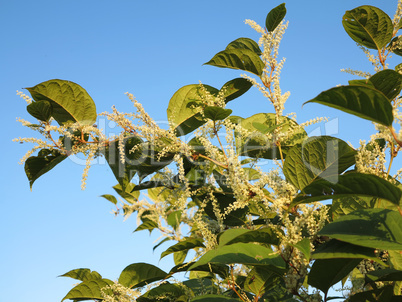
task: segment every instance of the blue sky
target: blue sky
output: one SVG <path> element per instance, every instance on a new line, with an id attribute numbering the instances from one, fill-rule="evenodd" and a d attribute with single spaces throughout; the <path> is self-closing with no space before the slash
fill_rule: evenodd
<path id="1" fill-rule="evenodd" d="M 131 103 L 123 93 L 132 92 L 155 120 L 166 121 L 166 110 L 170 97 L 182 86 L 200 82 L 219 88 L 224 83 L 240 75 L 240 71 L 223 69 L 202 65 L 234 39 L 241 37 L 249 37 L 258 40 L 258 35 L 244 21 L 251 18 L 263 26 L 268 11 L 283 1 L 243 1 L 120 1 L 87 0 L 55 1 L 2 1 L 0 3 L 0 28 L 2 43 L 0 57 L 2 102 L 1 139 L 2 188 L 0 230 L 2 245 L 0 252 L 0 274 L 1 301 L 34 301 L 49 302 L 60 301 L 76 281 L 56 277 L 74 268 L 86 267 L 97 271 L 107 278 L 115 280 L 124 267 L 134 262 L 148 262 L 169 270 L 171 262 L 168 256 L 159 262 L 159 256 L 163 248 L 151 253 L 157 233 L 149 236 L 147 232 L 131 233 L 137 227 L 134 216 L 124 222 L 110 213 L 114 206 L 98 196 L 113 193 L 112 187 L 116 182 L 108 166 L 96 165 L 90 170 L 87 189 L 81 192 L 80 183 L 83 166 L 67 160 L 36 181 L 31 192 L 22 166 L 17 164 L 30 146 L 11 142 L 14 137 L 31 137 L 33 133 L 16 122 L 16 117 L 29 119 L 25 102 L 16 95 L 16 91 L 55 78 L 73 81 L 84 87 L 96 102 L 98 112 L 108 111 L 115 104 L 119 111 L 133 111 Z M 338 126 L 330 134 L 352 142 L 356 147 L 359 138 L 368 139 L 372 128 L 371 123 L 316 104 L 301 105 L 322 91 L 339 84 L 346 84 L 351 77 L 340 72 L 341 68 L 359 69 L 372 72 L 372 68 L 362 53 L 344 31 L 341 22 L 344 12 L 360 5 L 376 5 L 392 16 L 396 7 L 396 0 L 376 1 L 372 0 L 308 1 L 291 0 L 286 2 L 290 24 L 280 48 L 280 56 L 288 58 L 282 73 L 282 90 L 292 92 L 284 113 L 297 112 L 299 123 L 320 115 L 336 121 Z M 246 117 L 259 112 L 273 112 L 271 108 L 258 91 L 254 90 L 228 104 L 234 114 Z M 316 126 L 315 130 L 325 134 L 323 126 Z M 390 63 L 392 67 L 399 63 L 395 57 Z"/>

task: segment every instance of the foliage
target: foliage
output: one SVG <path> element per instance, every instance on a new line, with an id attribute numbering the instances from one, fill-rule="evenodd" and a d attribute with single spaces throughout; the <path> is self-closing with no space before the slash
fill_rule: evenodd
<path id="1" fill-rule="evenodd" d="M 328 136 L 308 137 L 305 127 L 321 119 L 298 124 L 293 116 L 283 115 L 284 105 L 290 93 L 281 93 L 279 79 L 284 60 L 278 60 L 278 47 L 287 25 L 285 3 L 268 12 L 264 29 L 250 19 L 245 22 L 262 35 L 258 43 L 248 38 L 235 39 L 206 63 L 216 67 L 237 69 L 253 74 L 257 79 L 247 75 L 228 81 L 219 89 L 208 85 L 196 84 L 182 87 L 172 96 L 167 109 L 169 128 L 163 129 L 148 115 L 132 95 L 128 94 L 137 112 L 121 114 L 114 106 L 112 112 L 99 115 L 117 123 L 123 131 L 111 139 L 95 126 L 96 110 L 93 100 L 80 85 L 64 80 L 50 80 L 29 88 L 28 113 L 38 120 L 36 125 L 21 120 L 23 124 L 43 135 L 45 139 L 21 138 L 16 141 L 37 143 L 23 159 L 30 186 L 42 175 L 72 154 L 83 153 L 88 157 L 83 177 L 83 188 L 92 158 L 104 155 L 118 183 L 114 188 L 119 196 L 125 217 L 135 213 L 141 223 L 136 230 L 160 231 L 164 238 L 153 248 L 172 240 L 170 247 L 161 253 L 161 257 L 173 256 L 175 265 L 168 273 L 148 263 L 128 264 L 115 283 L 88 269 L 75 269 L 63 275 L 81 281 L 62 299 L 111 301 L 330 301 L 329 290 L 335 285 L 342 287 L 349 279 L 351 286 L 344 299 L 351 301 L 398 301 L 402 299 L 402 223 L 400 170 L 394 177 L 390 174 L 392 163 L 402 147 L 402 116 L 399 112 L 402 84 L 401 68 L 388 69 L 386 59 L 392 54 L 401 55 L 402 39 L 397 34 L 402 25 L 401 18 L 402 2 L 399 0 L 397 12 L 393 20 L 378 7 L 362 6 L 346 12 L 342 22 L 347 33 L 364 51 L 374 66 L 375 74 L 352 71 L 365 77 L 325 91 L 304 104 L 317 103 L 335 108 L 373 122 L 378 130 L 369 141 L 356 148 L 337 138 Z M 229 102 L 245 94 L 254 85 L 273 105 L 273 113 L 259 113 L 249 117 L 232 116 L 232 110 L 226 108 Z M 181 272 L 187 272 L 188 280 L 177 281 L 172 277 Z M 260 163 L 267 160 L 278 167 L 267 171 Z M 101 196 L 116 205 L 120 202 L 115 196 L 108 194 Z M 147 190 L 149 199 L 139 194 Z M 192 140 L 186 141 L 186 134 L 191 134 Z"/>

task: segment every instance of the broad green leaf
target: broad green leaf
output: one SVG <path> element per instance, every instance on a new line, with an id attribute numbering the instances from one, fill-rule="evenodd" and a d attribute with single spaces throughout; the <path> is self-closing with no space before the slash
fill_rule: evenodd
<path id="1" fill-rule="evenodd" d="M 54 150 L 43 149 L 39 151 L 38 156 L 32 156 L 28 158 L 25 162 L 25 167 L 24 165 L 25 172 L 29 181 L 31 190 L 34 182 L 41 176 L 49 171 L 62 161 L 68 157 L 60 153 L 58 150 Z"/>
<path id="2" fill-rule="evenodd" d="M 257 54 L 259 57 L 262 53 L 261 50 L 258 45 L 255 41 L 249 38 L 239 38 L 235 40 L 231 42 L 230 42 L 226 48 L 226 50 L 237 49 L 245 49 L 250 50 Z"/>
<path id="3" fill-rule="evenodd" d="M 400 270 L 385 268 L 386 269 L 382 269 L 368 272 L 365 275 L 366 283 L 369 283 L 381 281 L 402 281 L 402 271 Z"/>
<path id="4" fill-rule="evenodd" d="M 319 235 L 328 236 L 342 241 L 361 246 L 385 250 L 402 250 L 402 216 L 397 212 L 385 209 L 365 209 L 361 210 L 357 210 L 347 215 L 341 217 L 337 220 L 328 224 L 318 233 Z"/>
<path id="5" fill-rule="evenodd" d="M 174 245 L 170 247 L 165 251 L 161 254 L 161 259 L 166 256 L 172 253 L 174 253 L 180 251 L 187 251 L 194 248 L 200 247 L 204 248 L 203 240 L 200 238 L 188 238 L 185 240 L 181 241 Z"/>
<path id="6" fill-rule="evenodd" d="M 182 211 L 175 211 L 168 214 L 167 221 L 168 225 L 172 226 L 176 231 L 177 228 L 180 224 L 181 219 Z"/>
<path id="7" fill-rule="evenodd" d="M 372 83 L 367 79 L 360 79 L 356 80 L 350 80 L 348 81 L 349 85 L 354 85 L 365 86 L 373 88 L 375 88 L 373 84 L 374 83 Z"/>
<path id="8" fill-rule="evenodd" d="M 133 204 L 133 203 L 137 202 L 139 197 L 140 193 L 139 191 L 135 191 L 132 189 L 136 186 L 132 183 L 129 183 L 123 190 L 122 186 L 119 184 L 113 186 L 113 188 L 123 199 L 129 203 Z"/>
<path id="9" fill-rule="evenodd" d="M 92 280 L 97 279 L 102 279 L 102 277 L 99 273 L 95 271 L 91 271 L 90 269 L 86 268 L 78 268 L 80 269 L 75 269 L 68 272 L 64 274 L 59 276 L 60 277 L 69 277 L 77 280 L 84 281 Z"/>
<path id="10" fill-rule="evenodd" d="M 263 267 L 259 267 L 257 266 L 252 269 L 247 275 L 244 285 L 244 290 L 252 293 L 260 297 L 270 290 L 277 283 L 277 279 L 280 278 L 276 273 Z"/>
<path id="11" fill-rule="evenodd" d="M 115 196 L 109 194 L 106 194 L 99 196 L 102 197 L 116 205 L 118 201 L 117 200 Z"/>
<path id="12" fill-rule="evenodd" d="M 198 296 L 194 297 L 190 302 L 237 302 L 241 301 L 240 299 L 229 297 L 223 295 L 207 294 L 206 295 Z"/>
<path id="13" fill-rule="evenodd" d="M 82 282 L 69 291 L 66 296 L 61 301 L 68 299 L 76 301 L 87 300 L 98 299 L 103 300 L 103 297 L 101 293 L 102 289 L 107 294 L 113 294 L 111 289 L 105 289 L 105 287 L 114 284 L 112 280 L 106 279 L 96 279 L 92 280 L 89 280 Z"/>
<path id="14" fill-rule="evenodd" d="M 392 107 L 387 97 L 377 90 L 369 87 L 359 86 L 351 85 L 353 86 L 343 86 L 332 88 L 319 94 L 317 97 L 304 103 L 305 104 L 313 102 L 329 106 L 371 121 L 388 126 L 392 126 L 393 118 Z"/>
<path id="15" fill-rule="evenodd" d="M 386 265 L 374 254 L 374 249 L 352 244 L 337 240 L 333 239 L 329 241 L 318 246 L 312 255 L 312 259 L 320 259 L 343 258 L 370 259 L 384 266 Z"/>
<path id="16" fill-rule="evenodd" d="M 82 125 L 91 125 L 95 123 L 97 117 L 95 104 L 84 88 L 77 84 L 69 81 L 64 80 L 54 79 L 39 84 L 33 87 L 26 88 L 31 94 L 32 98 L 37 102 L 42 101 L 48 101 L 52 107 L 52 117 L 61 125 L 69 121 L 73 122 L 77 122 Z"/>
<path id="17" fill-rule="evenodd" d="M 364 301 L 364 302 L 368 301 L 369 302 L 373 301 L 374 302 L 378 301 L 391 302 L 402 302 L 402 296 L 395 296 L 393 290 L 393 285 L 385 285 L 385 286 L 371 290 L 369 290 L 355 294 L 348 298 L 347 302 L 360 302 Z"/>
<path id="18" fill-rule="evenodd" d="M 333 220 L 337 220 L 340 216 L 346 215 L 358 209 L 373 208 L 375 204 L 376 199 L 371 197 L 353 196 L 346 196 L 348 197 L 334 198 L 332 204 L 332 216 Z"/>
<path id="19" fill-rule="evenodd" d="M 206 121 L 200 113 L 203 109 L 204 104 L 203 100 L 206 93 L 199 84 L 191 84 L 183 87 L 176 91 L 170 100 L 167 110 L 168 121 L 175 127 L 176 133 L 177 136 L 181 136 L 189 133 L 196 129 L 205 123 Z M 208 93 L 215 95 L 219 91 L 215 88 L 207 85 L 202 85 Z"/>
<path id="20" fill-rule="evenodd" d="M 227 103 L 232 100 L 239 97 L 249 90 L 252 86 L 252 83 L 246 79 L 242 78 L 236 78 L 234 79 L 229 81 L 224 84 L 220 90 L 220 91 L 224 91 L 223 96 L 225 99 L 225 103 Z"/>
<path id="21" fill-rule="evenodd" d="M 303 253 L 305 257 L 308 261 L 310 260 L 311 252 L 310 246 L 310 242 L 309 238 L 305 238 L 295 244 L 292 244 L 292 246 L 296 248 L 301 252 Z"/>
<path id="22" fill-rule="evenodd" d="M 279 121 L 277 123 L 277 116 L 273 113 L 258 113 L 248 118 L 241 120 L 240 125 L 245 129 L 251 132 L 248 137 L 244 137 L 236 136 L 236 144 L 239 155 L 253 157 L 259 157 L 269 159 L 280 158 L 280 152 L 276 144 L 275 136 L 271 137 L 256 129 L 254 125 L 261 125 L 272 129 L 281 135 L 281 149 L 284 157 L 289 149 L 298 143 L 301 143 L 307 135 L 304 129 L 298 126 L 296 122 L 289 118 L 284 116 L 279 117 Z"/>
<path id="23" fill-rule="evenodd" d="M 349 11 L 344 14 L 342 23 L 345 30 L 354 41 L 368 48 L 375 49 L 381 49 L 391 41 L 393 33 L 393 26 L 390 17 L 380 9 L 372 6 L 361 6 Z"/>
<path id="24" fill-rule="evenodd" d="M 336 258 L 334 259 L 319 259 L 315 260 L 310 271 L 308 275 L 308 284 L 317 288 L 321 290 L 326 294 L 330 287 L 340 281 L 346 276 L 360 263 L 362 259 L 348 259 Z"/>
<path id="25" fill-rule="evenodd" d="M 332 182 L 324 179 L 318 179 L 302 189 L 302 192 L 297 195 L 293 200 L 290 206 L 290 208 L 300 203 L 308 203 L 316 201 L 346 197 L 362 196 L 385 199 L 395 204 L 399 204 L 402 194 L 401 190 L 389 182 L 377 176 L 368 174 L 356 173 L 348 173 L 339 176 L 336 182 Z"/>
<path id="26" fill-rule="evenodd" d="M 296 145 L 290 149 L 286 156 L 283 172 L 287 180 L 297 188 L 302 189 L 317 179 L 323 178 L 332 181 L 336 181 L 339 175 L 351 166 L 355 164 L 355 159 L 356 151 L 349 146 L 346 142 L 336 138 L 328 136 L 320 136 L 318 137 L 310 137 L 302 143 Z"/>
<path id="27" fill-rule="evenodd" d="M 270 11 L 267 15 L 265 25 L 266 23 L 266 29 L 270 32 L 274 31 L 276 28 L 278 26 L 285 16 L 287 11 L 286 10 L 285 3 L 282 3 Z"/>
<path id="28" fill-rule="evenodd" d="M 33 102 L 27 106 L 27 110 L 29 114 L 41 121 L 47 122 L 49 120 L 52 115 L 52 107 L 50 102 L 46 100 L 41 101 Z"/>
<path id="29" fill-rule="evenodd" d="M 388 250 L 389 257 L 389 261 L 392 266 L 392 268 L 402 271 L 402 251 L 400 250 Z"/>
<path id="30" fill-rule="evenodd" d="M 196 262 L 188 262 L 190 263 L 181 264 L 174 267 L 170 270 L 169 275 L 171 275 L 178 272 L 195 271 L 202 272 L 211 273 L 219 275 L 223 279 L 229 276 L 229 268 L 227 265 L 215 263 L 211 263 L 199 266 L 193 269 L 189 268 Z"/>
<path id="31" fill-rule="evenodd" d="M 181 251 L 173 253 L 173 258 L 175 266 L 176 265 L 182 264 L 185 260 L 186 257 L 188 253 L 188 251 Z"/>
<path id="32" fill-rule="evenodd" d="M 206 108 L 205 106 L 204 113 L 205 117 L 214 121 L 223 120 L 227 117 L 232 113 L 232 110 L 219 107 L 215 106 L 207 106 Z"/>
<path id="33" fill-rule="evenodd" d="M 268 265 L 280 269 L 285 269 L 285 263 L 281 257 L 276 253 L 273 252 L 272 249 L 251 243 L 236 243 L 234 244 L 221 246 L 214 250 L 207 251 L 197 262 L 190 267 L 191 270 L 199 266 L 210 263 L 231 264 L 235 263 L 253 266 L 258 265 Z"/>
<path id="34" fill-rule="evenodd" d="M 263 243 L 271 245 L 279 245 L 280 241 L 279 242 L 278 234 L 272 228 L 267 227 L 256 230 L 249 231 L 245 229 L 231 229 L 227 230 L 220 235 L 219 240 L 219 246 L 230 245 L 236 243 L 243 243 L 256 242 Z"/>
<path id="35" fill-rule="evenodd" d="M 152 282 L 164 279 L 167 275 L 167 273 L 155 266 L 150 264 L 144 263 L 135 263 L 126 267 L 119 276 L 118 283 L 126 287 L 131 288 L 141 287 Z"/>
<path id="36" fill-rule="evenodd" d="M 134 231 L 135 232 L 143 230 L 149 230 L 149 231 L 151 234 L 154 229 L 158 228 L 158 223 L 152 220 L 148 219 L 141 224 L 141 225 L 137 227 Z"/>
<path id="37" fill-rule="evenodd" d="M 195 279 L 191 279 L 183 282 L 184 285 L 191 289 L 196 296 L 204 294 L 206 292 L 213 294 L 214 294 L 218 293 L 219 289 L 218 289 L 217 285 L 214 284 L 210 278 L 199 278 Z"/>
<path id="38" fill-rule="evenodd" d="M 227 68 L 238 69 L 256 74 L 256 75 L 261 76 L 263 71 L 264 65 L 258 54 L 251 50 L 247 49 L 227 49 L 218 53 L 209 61 L 204 64 L 223 68 Z"/>
<path id="39" fill-rule="evenodd" d="M 140 297 L 136 299 L 136 302 L 148 302 L 160 301 L 162 302 L 166 300 L 162 299 L 167 297 L 165 296 L 173 297 L 172 301 L 182 302 L 186 302 L 188 300 L 182 300 L 178 298 L 185 294 L 184 288 L 181 286 L 177 284 L 172 284 L 168 282 L 159 285 L 146 292 L 145 294 Z"/>
<path id="40" fill-rule="evenodd" d="M 389 100 L 393 100 L 394 98 L 398 96 L 401 91 L 402 87 L 402 75 L 395 71 L 391 69 L 387 69 L 379 72 L 370 77 L 369 80 L 374 86 L 378 90 L 382 92 Z"/>

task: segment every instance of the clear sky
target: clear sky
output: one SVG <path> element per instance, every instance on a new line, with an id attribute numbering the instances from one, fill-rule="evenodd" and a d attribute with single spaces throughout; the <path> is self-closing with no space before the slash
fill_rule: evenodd
<path id="1" fill-rule="evenodd" d="M 137 227 L 134 216 L 124 222 L 122 217 L 113 218 L 113 205 L 98 196 L 113 193 L 112 186 L 117 183 L 107 165 L 96 165 L 90 170 L 87 189 L 81 192 L 80 183 L 83 166 L 68 159 L 47 174 L 37 180 L 31 193 L 23 167 L 17 163 L 29 148 L 27 144 L 18 144 L 11 141 L 15 137 L 30 137 L 33 133 L 16 122 L 16 117 L 29 119 L 25 102 L 16 95 L 16 91 L 50 79 L 61 79 L 73 81 L 84 87 L 96 102 L 98 112 L 109 111 L 113 104 L 121 111 L 133 111 L 130 101 L 123 93 L 132 92 L 156 121 L 166 121 L 166 110 L 170 97 L 182 86 L 200 82 L 219 88 L 227 81 L 239 76 L 241 72 L 202 65 L 234 39 L 241 37 L 260 38 L 249 26 L 244 24 L 244 19 L 252 19 L 264 26 L 267 11 L 283 2 L 275 0 L 232 1 L 148 1 L 126 0 L 109 1 L 97 0 L 43 1 L 0 0 L 0 31 L 1 35 L 0 60 L 2 101 L 1 142 L 2 191 L 0 221 L 0 277 L 1 301 L 34 301 L 49 302 L 60 301 L 76 281 L 58 276 L 74 268 L 90 268 L 113 280 L 117 279 L 124 267 L 134 262 L 150 262 L 168 271 L 172 262 L 168 256 L 159 262 L 159 257 L 166 245 L 152 253 L 152 248 L 159 235 L 146 232 L 131 233 Z M 326 132 L 324 125 L 309 129 L 310 133 L 330 134 L 351 142 L 357 147 L 359 137 L 367 140 L 373 128 L 370 122 L 358 119 L 317 104 L 309 104 L 301 108 L 302 104 L 322 91 L 347 82 L 352 77 L 340 72 L 341 68 L 359 69 L 372 72 L 372 68 L 362 53 L 344 31 L 341 22 L 343 12 L 364 4 L 377 6 L 393 17 L 397 0 L 366 0 L 310 1 L 290 0 L 286 2 L 289 26 L 280 49 L 280 57 L 288 58 L 282 73 L 282 90 L 292 92 L 284 113 L 297 112 L 299 122 L 324 115 L 338 124 Z M 228 105 L 236 115 L 247 117 L 259 112 L 273 112 L 264 98 L 254 89 Z M 390 68 L 401 62 L 396 56 Z"/>

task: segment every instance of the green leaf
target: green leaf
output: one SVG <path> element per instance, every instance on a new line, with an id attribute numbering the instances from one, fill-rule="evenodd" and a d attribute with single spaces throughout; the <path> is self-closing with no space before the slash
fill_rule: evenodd
<path id="1" fill-rule="evenodd" d="M 191 279 L 183 282 L 184 285 L 191 289 L 196 296 L 201 295 L 206 292 L 213 294 L 214 294 L 218 293 L 218 289 L 217 285 L 214 284 L 210 278 L 199 278 L 197 279 Z"/>
<path id="2" fill-rule="evenodd" d="M 44 101 L 48 101 L 52 107 L 52 117 L 61 125 L 62 125 L 69 121 L 73 122 L 77 122 L 82 125 L 91 125 L 95 123 L 97 117 L 95 104 L 84 88 L 77 84 L 69 81 L 54 79 L 39 84 L 33 87 L 26 88 L 31 94 L 32 98 L 37 102 Z"/>
<path id="3" fill-rule="evenodd" d="M 402 87 L 402 75 L 395 71 L 391 69 L 387 69 L 379 72 L 370 77 L 369 80 L 374 86 L 378 90 L 382 92 L 389 100 L 393 100 L 394 98 L 398 96 L 401 91 Z"/>
<path id="4" fill-rule="evenodd" d="M 305 257 L 309 262 L 310 258 L 310 252 L 311 254 L 310 246 L 310 242 L 309 238 L 305 238 L 295 244 L 292 244 L 290 245 L 296 248 L 304 254 Z"/>
<path id="5" fill-rule="evenodd" d="M 261 76 L 263 71 L 264 65 L 258 54 L 251 50 L 247 49 L 238 49 L 227 49 L 218 53 L 209 61 L 204 64 L 223 68 L 227 68 L 238 69 L 250 72 L 255 74 Z"/>
<path id="6" fill-rule="evenodd" d="M 109 194 L 106 194 L 99 196 L 102 197 L 106 199 L 116 205 L 118 201 L 117 200 L 115 196 Z"/>
<path id="7" fill-rule="evenodd" d="M 132 183 L 129 183 L 123 190 L 123 187 L 119 184 L 113 186 L 113 188 L 123 199 L 129 203 L 133 204 L 133 203 L 137 202 L 139 197 L 140 193 L 139 191 L 135 191 L 132 189 L 136 186 Z"/>
<path id="8" fill-rule="evenodd" d="M 36 179 L 37 179 L 41 176 L 49 171 L 62 161 L 68 157 L 60 153 L 58 150 L 54 150 L 43 149 L 39 151 L 38 156 L 32 156 L 28 158 L 25 162 L 25 167 L 24 165 L 25 172 L 29 181 L 31 190 L 32 190 L 32 186 Z"/>
<path id="9" fill-rule="evenodd" d="M 140 302 L 149 302 L 162 301 L 160 302 L 167 301 L 163 298 L 169 297 L 174 299 L 168 300 L 169 301 L 185 302 L 188 300 L 182 300 L 178 298 L 185 294 L 184 289 L 183 287 L 177 284 L 172 284 L 168 282 L 165 283 L 163 283 L 158 286 L 153 288 L 140 297 L 135 300 L 135 301 Z"/>
<path id="10" fill-rule="evenodd" d="M 362 259 L 348 259 L 336 258 L 334 259 L 319 259 L 315 260 L 313 265 L 308 276 L 308 284 L 317 288 L 321 290 L 326 294 L 330 287 L 340 281 L 346 276 L 360 263 Z"/>
<path id="11" fill-rule="evenodd" d="M 144 263 L 135 263 L 126 267 L 122 272 L 119 277 L 118 282 L 122 285 L 129 288 L 134 288 L 141 287 L 152 282 L 164 279 L 167 275 L 167 273 L 155 266 L 150 264 Z"/>
<path id="12" fill-rule="evenodd" d="M 229 81 L 224 84 L 220 90 L 220 91 L 224 91 L 223 97 L 225 98 L 225 103 L 227 103 L 232 100 L 239 97 L 249 90 L 252 87 L 252 83 L 246 79 L 242 78 L 236 78 L 234 79 Z"/>
<path id="13" fill-rule="evenodd" d="M 204 244 L 203 243 L 203 239 L 199 238 L 188 238 L 185 240 L 181 241 L 174 245 L 170 247 L 165 251 L 161 254 L 161 259 L 166 256 L 173 253 L 181 251 L 186 251 L 199 247 L 205 248 Z"/>
<path id="14" fill-rule="evenodd" d="M 200 112 L 203 110 L 203 101 L 206 93 L 199 84 L 191 84 L 183 87 L 176 91 L 170 100 L 167 111 L 168 121 L 175 126 L 177 136 L 181 136 L 189 133 L 196 129 L 205 123 L 207 121 L 202 116 Z M 208 93 L 215 95 L 219 91 L 215 88 L 207 85 L 202 85 Z"/>
<path id="15" fill-rule="evenodd" d="M 355 164 L 355 159 L 356 151 L 351 148 L 346 142 L 336 138 L 328 136 L 321 136 L 317 137 L 310 137 L 301 144 L 298 144 L 291 148 L 287 154 L 283 170 L 286 180 L 292 184 L 298 189 L 302 189 L 317 179 L 322 178 L 332 181 L 336 181 L 339 175 L 351 166 Z"/>
<path id="16" fill-rule="evenodd" d="M 402 216 L 397 212 L 385 209 L 364 209 L 362 210 L 357 210 L 347 215 L 341 217 L 335 221 L 326 225 L 318 234 L 323 236 L 327 236 L 356 245 L 384 250 L 402 250 Z"/>
<path id="17" fill-rule="evenodd" d="M 323 179 L 316 180 L 307 186 L 303 188 L 302 192 L 297 195 L 293 200 L 290 206 L 290 208 L 300 203 L 307 203 L 324 200 L 345 197 L 364 196 L 384 199 L 398 205 L 402 195 L 402 191 L 391 183 L 375 175 L 356 173 L 347 173 L 338 177 L 337 182 L 333 182 Z"/>
<path id="18" fill-rule="evenodd" d="M 113 281 L 106 279 L 97 279 L 93 280 L 88 280 L 81 283 L 76 286 L 68 292 L 66 296 L 61 301 L 68 299 L 76 301 L 86 300 L 97 299 L 103 300 L 103 297 L 101 293 L 102 289 L 106 293 L 111 295 L 113 294 L 111 289 L 104 290 L 104 288 L 109 285 L 113 285 Z"/>
<path id="19" fill-rule="evenodd" d="M 287 11 L 286 10 L 285 3 L 282 3 L 270 11 L 267 15 L 265 25 L 266 23 L 266 29 L 270 32 L 274 31 L 276 28 L 278 26 L 285 16 Z"/>
<path id="20" fill-rule="evenodd" d="M 393 121 L 392 106 L 386 96 L 377 90 L 367 87 L 351 85 L 353 86 L 343 86 L 332 88 L 319 94 L 317 97 L 304 103 L 305 104 L 313 102 L 325 105 L 357 116 L 386 126 L 391 126 Z"/>
<path id="21" fill-rule="evenodd" d="M 250 50 L 257 54 L 259 57 L 262 53 L 261 50 L 258 45 L 255 41 L 249 38 L 239 38 L 233 41 L 228 44 L 225 50 L 238 49 L 243 49 Z"/>
<path id="22" fill-rule="evenodd" d="M 205 106 L 204 113 L 205 117 L 214 121 L 223 120 L 227 117 L 232 113 L 232 110 L 219 107 L 215 106 L 207 106 L 206 108 Z"/>
<path id="23" fill-rule="evenodd" d="M 33 102 L 27 106 L 27 110 L 29 114 L 41 121 L 47 122 L 50 118 L 52 115 L 52 107 L 49 101 L 44 100 L 42 101 Z"/>
<path id="24" fill-rule="evenodd" d="M 170 270 L 169 275 L 179 272 L 184 272 L 188 271 L 195 272 L 195 271 L 200 272 L 213 273 L 218 275 L 223 279 L 228 277 L 229 275 L 229 268 L 228 266 L 223 264 L 213 263 L 208 264 L 199 266 L 193 269 L 189 268 L 196 262 L 188 262 L 190 263 L 181 264 L 174 267 Z"/>
<path id="25" fill-rule="evenodd" d="M 318 246 L 312 255 L 312 259 L 321 259 L 342 258 L 346 258 L 369 259 L 374 261 L 384 266 L 386 265 L 374 254 L 374 249 L 352 244 L 337 240 L 333 239 L 329 241 Z"/>
<path id="26" fill-rule="evenodd" d="M 344 14 L 342 23 L 345 30 L 354 41 L 368 48 L 380 50 L 390 42 L 393 34 L 393 28 L 392 21 L 389 16 L 380 9 L 372 6 L 361 6 L 349 11 Z"/>
<path id="27" fill-rule="evenodd" d="M 240 125 L 245 129 L 251 132 L 249 136 L 245 137 L 236 136 L 236 144 L 239 155 L 253 157 L 257 157 L 269 159 L 280 158 L 280 152 L 276 145 L 275 135 L 272 139 L 254 126 L 260 124 L 272 131 L 276 129 L 278 135 L 281 135 L 281 147 L 284 157 L 289 149 L 298 143 L 301 143 L 307 135 L 304 129 L 298 126 L 296 122 L 289 118 L 284 116 L 279 117 L 278 125 L 276 115 L 273 113 L 258 113 L 248 118 L 241 120 Z"/>
<path id="28" fill-rule="evenodd" d="M 168 213 L 167 221 L 168 225 L 172 226 L 175 230 L 176 230 L 180 223 L 181 219 L 182 211 L 175 211 L 169 214 Z"/>
<path id="29" fill-rule="evenodd" d="M 346 215 L 354 211 L 359 209 L 372 208 L 374 207 L 375 198 L 368 197 L 346 196 L 348 197 L 337 198 L 333 199 L 332 205 L 331 210 L 332 208 L 332 215 L 333 220 L 337 220 L 340 216 Z"/>
<path id="30" fill-rule="evenodd" d="M 207 294 L 206 295 L 198 296 L 194 297 L 190 302 L 238 302 L 242 300 L 240 300 L 236 298 L 228 297 L 223 295 Z"/>
<path id="31" fill-rule="evenodd" d="M 263 267 L 259 267 L 257 266 L 252 269 L 247 275 L 246 279 L 244 283 L 244 290 L 252 293 L 260 297 L 264 295 L 264 294 L 272 289 L 277 282 L 277 279 L 280 278 L 276 273 Z"/>
<path id="32" fill-rule="evenodd" d="M 257 265 L 269 265 L 270 267 L 274 267 L 280 270 L 285 268 L 286 265 L 282 258 L 278 254 L 273 252 L 270 248 L 251 243 L 236 243 L 234 244 L 221 246 L 214 250 L 207 251 L 197 262 L 190 267 L 191 270 L 199 266 L 210 263 L 231 264 L 236 263 L 248 265 L 252 266 Z"/>
<path id="33" fill-rule="evenodd" d="M 394 269 L 382 269 L 378 270 L 372 271 L 366 273 L 365 276 L 366 283 L 378 282 L 379 281 L 402 281 L 402 271 Z"/>
<path id="34" fill-rule="evenodd" d="M 75 269 L 68 272 L 64 274 L 59 276 L 60 277 L 69 277 L 78 280 L 83 281 L 87 281 L 97 279 L 102 279 L 102 277 L 99 273 L 95 271 L 91 271 L 90 269 L 86 268 L 78 268 L 80 269 Z"/>
<path id="35" fill-rule="evenodd" d="M 230 245 L 236 243 L 244 243 L 255 242 L 267 244 L 272 245 L 279 245 L 280 241 L 277 232 L 271 228 L 267 227 L 256 230 L 249 231 L 245 229 L 231 229 L 227 230 L 220 235 L 219 240 L 219 246 Z"/>
<path id="36" fill-rule="evenodd" d="M 158 223 L 154 221 L 149 219 L 145 219 L 145 220 L 141 225 L 137 227 L 134 231 L 135 232 L 143 230 L 149 230 L 149 231 L 151 234 L 154 229 L 158 228 Z"/>

